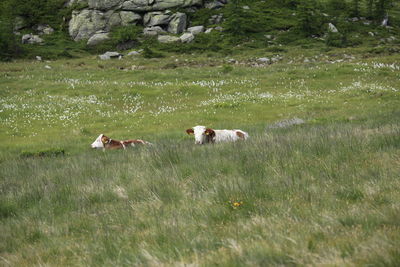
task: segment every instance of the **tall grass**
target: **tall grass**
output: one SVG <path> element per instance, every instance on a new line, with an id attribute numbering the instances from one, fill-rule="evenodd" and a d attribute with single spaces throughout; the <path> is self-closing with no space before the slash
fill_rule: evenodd
<path id="1" fill-rule="evenodd" d="M 397 266 L 400 262 L 400 208 L 399 204 L 400 142 L 399 112 L 358 122 L 323 124 L 308 124 L 285 129 L 258 129 L 247 142 L 197 146 L 189 139 L 178 142 L 160 140 L 156 146 L 124 151 L 92 151 L 79 155 L 60 158 L 30 158 L 0 163 L 0 228 L 0 258 L 3 264 L 16 266 L 37 265 L 171 265 L 186 264 L 235 266 L 250 265 L 374 265 Z M 243 203 L 236 208 L 234 202 Z"/>

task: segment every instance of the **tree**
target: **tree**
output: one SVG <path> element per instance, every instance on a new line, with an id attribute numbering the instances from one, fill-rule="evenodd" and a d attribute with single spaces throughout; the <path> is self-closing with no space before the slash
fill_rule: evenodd
<path id="1" fill-rule="evenodd" d="M 354 17 L 359 17 L 360 15 L 360 0 L 352 0 L 351 11 L 351 15 Z"/>
<path id="2" fill-rule="evenodd" d="M 0 60 L 10 60 L 16 56 L 20 51 L 20 47 L 15 35 L 13 31 L 14 27 L 13 19 L 14 19 L 13 15 L 10 1 L 5 1 L 0 4 Z"/>
<path id="3" fill-rule="evenodd" d="M 297 27 L 301 34 L 305 35 L 307 37 L 313 35 L 317 35 L 321 34 L 321 30 L 322 20 L 320 15 L 318 11 L 318 7 L 316 1 L 314 0 L 304 0 L 299 4 L 298 9 L 298 27 Z"/>

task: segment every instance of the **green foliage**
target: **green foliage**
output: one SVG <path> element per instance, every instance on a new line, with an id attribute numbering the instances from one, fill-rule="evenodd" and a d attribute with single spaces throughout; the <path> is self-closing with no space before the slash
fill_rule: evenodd
<path id="1" fill-rule="evenodd" d="M 151 47 L 146 46 L 143 48 L 143 52 L 142 54 L 144 58 L 149 58 L 147 59 L 154 58 L 161 58 L 165 56 L 161 53 L 155 51 L 150 48 Z"/>
<path id="2" fill-rule="evenodd" d="M 18 15 L 23 17 L 26 21 L 29 26 L 33 26 L 39 24 L 48 24 L 57 29 L 58 29 L 63 22 L 63 18 L 60 14 L 64 7 L 65 1 L 63 0 L 9 0 L 11 4 L 14 8 L 13 11 L 13 15 Z"/>
<path id="3" fill-rule="evenodd" d="M 11 60 L 11 59 L 20 55 L 21 51 L 19 43 L 16 36 L 14 35 L 13 30 L 13 24 L 9 21 L 4 19 L 0 21 L 0 61 L 6 61 Z"/>
<path id="4" fill-rule="evenodd" d="M 320 35 L 323 31 L 322 26 L 324 23 L 323 17 L 320 13 L 320 8 L 315 0 L 305 0 L 299 4 L 297 11 L 298 23 L 296 29 L 299 33 L 305 37 L 310 37 L 313 35 Z"/>
<path id="5" fill-rule="evenodd" d="M 51 148 L 53 149 L 49 149 L 32 152 L 33 151 L 23 151 L 20 153 L 20 157 L 23 158 L 40 157 L 38 158 L 45 157 L 53 157 L 64 156 L 65 154 L 65 150 L 60 148 Z"/>
<path id="6" fill-rule="evenodd" d="M 138 38 L 142 31 L 142 28 L 138 26 L 132 25 L 130 26 L 123 26 L 113 29 L 111 36 L 111 39 L 112 37 L 114 43 L 119 44 L 120 44 L 131 41 L 137 41 Z"/>

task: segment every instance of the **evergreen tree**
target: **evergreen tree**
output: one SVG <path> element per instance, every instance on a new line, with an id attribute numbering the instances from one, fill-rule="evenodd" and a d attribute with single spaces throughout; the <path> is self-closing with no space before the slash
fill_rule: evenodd
<path id="1" fill-rule="evenodd" d="M 315 0 L 305 0 L 299 4 L 298 9 L 298 27 L 297 27 L 301 34 L 305 36 L 318 35 L 321 33 L 322 20 L 321 17 L 318 12 L 318 8 L 317 4 Z"/>
<path id="2" fill-rule="evenodd" d="M 354 17 L 359 17 L 360 15 L 360 0 L 352 0 L 351 15 Z"/>

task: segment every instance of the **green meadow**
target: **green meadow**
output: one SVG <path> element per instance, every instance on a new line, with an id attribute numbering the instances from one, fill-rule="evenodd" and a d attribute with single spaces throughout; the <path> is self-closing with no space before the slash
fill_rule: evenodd
<path id="1" fill-rule="evenodd" d="M 187 265 L 212 266 L 324 265 L 331 266 L 400 266 L 400 55 L 385 47 L 378 49 L 355 48 L 330 50 L 290 48 L 275 51 L 259 49 L 234 53 L 228 57 L 213 53 L 179 55 L 166 53 L 164 58 L 145 59 L 141 55 L 103 62 L 94 56 L 50 61 L 17 61 L 0 64 L 0 217 L 0 264 L 6 266 L 133 266 Z M 241 129 L 249 133 L 250 139 L 244 142 L 197 146 L 185 130 L 197 124 L 217 129 Z M 138 138 L 154 143 L 152 147 L 137 147 L 124 151 L 91 150 L 90 145 L 101 133 L 118 140 Z M 300 117 L 306 123 L 284 128 L 273 128 L 274 123 Z M 280 57 L 276 64 L 262 65 L 256 58 Z"/>

